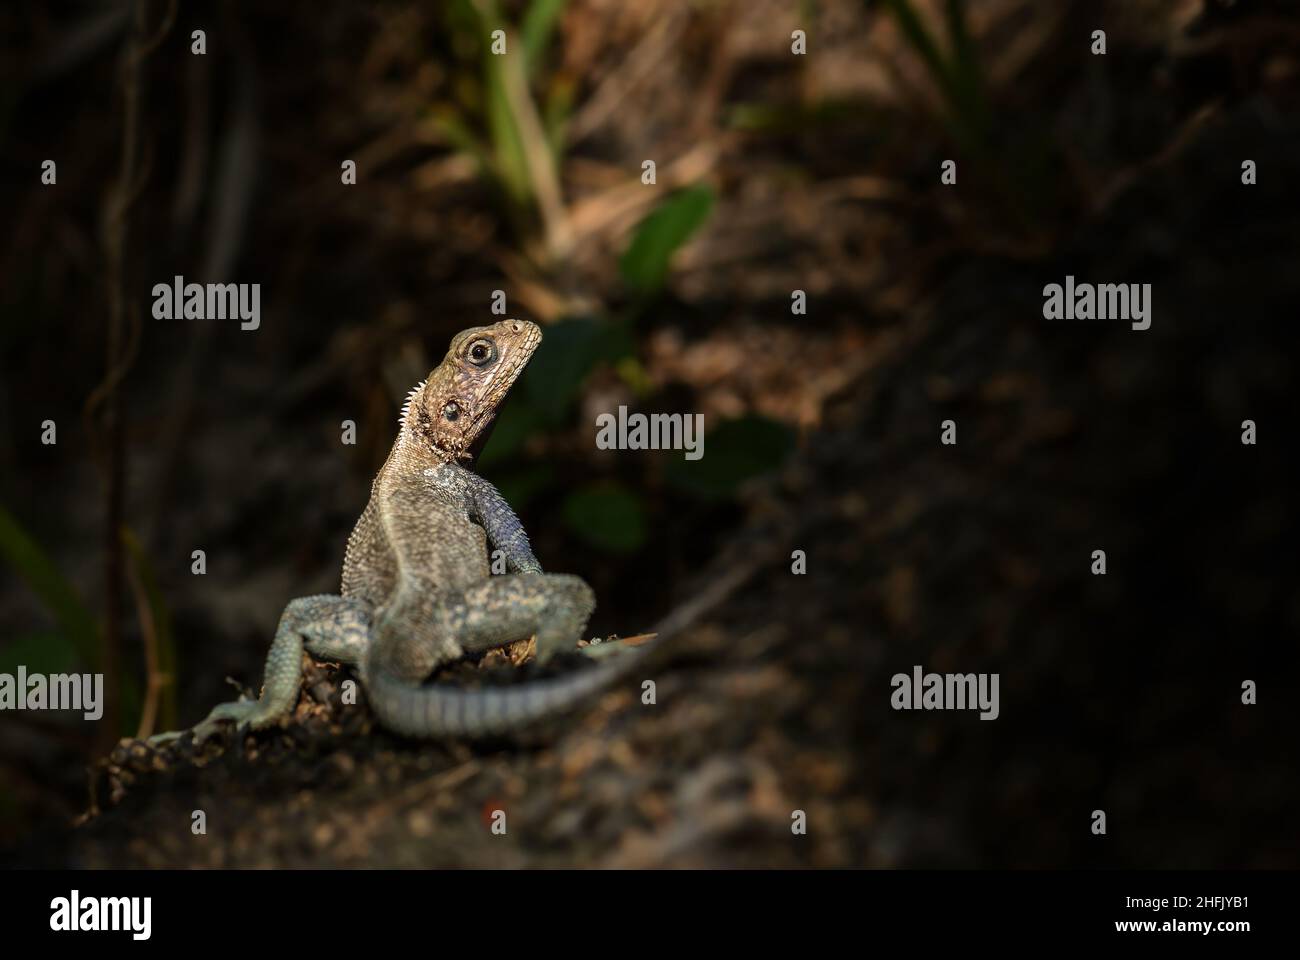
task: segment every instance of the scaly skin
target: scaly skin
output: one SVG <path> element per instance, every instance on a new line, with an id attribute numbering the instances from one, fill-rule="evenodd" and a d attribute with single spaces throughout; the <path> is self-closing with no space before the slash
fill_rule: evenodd
<path id="1" fill-rule="evenodd" d="M 419 685 L 440 665 L 470 653 L 535 636 L 539 662 L 576 645 L 596 604 L 591 590 L 578 576 L 543 573 L 517 516 L 495 488 L 462 464 L 482 445 L 500 404 L 542 340 L 540 328 L 527 321 L 508 320 L 457 334 L 444 361 L 409 395 L 396 442 L 372 485 L 371 498 L 349 538 L 343 568 L 341 594 L 297 598 L 285 608 L 268 656 L 261 698 L 221 705 L 193 729 L 197 740 L 207 739 L 227 720 L 256 729 L 270 725 L 293 709 L 299 691 L 303 648 L 320 658 L 356 665 L 374 711 L 388 728 L 411 737 L 480 736 L 503 732 L 564 711 L 626 673 L 642 657 L 623 655 L 565 677 L 512 687 L 475 690 Z M 488 545 L 503 552 L 508 574 L 490 575 Z M 165 742 L 181 733 L 165 733 L 151 739 Z"/>

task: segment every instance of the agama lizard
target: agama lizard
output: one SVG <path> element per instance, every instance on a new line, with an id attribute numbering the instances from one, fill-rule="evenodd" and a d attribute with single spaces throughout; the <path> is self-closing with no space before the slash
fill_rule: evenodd
<path id="1" fill-rule="evenodd" d="M 304 647 L 314 656 L 357 666 L 370 703 L 383 724 L 398 733 L 419 737 L 488 735 L 516 728 L 570 708 L 626 673 L 640 655 L 619 654 L 593 667 L 556 678 L 474 690 L 421 684 L 438 666 L 467 654 L 535 636 L 538 660 L 544 662 L 560 650 L 574 649 L 596 604 L 591 588 L 576 575 L 543 573 L 519 519 L 497 490 L 466 466 L 483 443 L 500 405 L 542 340 L 540 328 L 527 321 L 508 320 L 458 333 L 442 363 L 412 390 L 402 411 L 399 434 L 371 489 L 370 499 L 347 542 L 340 594 L 296 598 L 284 609 L 266 664 L 262 697 L 218 705 L 194 730 L 197 741 L 208 738 L 227 720 L 256 729 L 270 725 L 292 708 L 298 696 Z M 507 574 L 491 575 L 487 545 L 503 553 Z M 176 738 L 178 733 L 157 734 L 155 742 Z"/>

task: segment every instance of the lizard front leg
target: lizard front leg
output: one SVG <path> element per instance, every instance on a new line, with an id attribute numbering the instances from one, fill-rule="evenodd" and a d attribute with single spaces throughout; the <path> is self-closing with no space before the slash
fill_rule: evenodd
<path id="1" fill-rule="evenodd" d="M 468 471 L 463 471 L 472 494 L 470 509 L 471 516 L 482 526 L 492 547 L 502 551 L 507 563 L 508 570 L 515 573 L 542 573 L 542 566 L 533 553 L 523 525 L 508 503 L 491 483 Z"/>
<path id="2" fill-rule="evenodd" d="M 346 663 L 361 663 L 369 642 L 371 614 L 369 606 L 361 600 L 333 595 L 317 595 L 292 600 L 283 611 L 266 663 L 262 695 L 256 700 L 241 700 L 218 705 L 193 730 L 196 742 L 201 743 L 215 733 L 223 721 L 232 721 L 256 729 L 268 726 L 291 709 L 299 692 L 304 644 L 313 655 Z M 181 736 L 184 731 L 159 733 L 149 739 L 151 743 L 164 743 Z"/>
<path id="3" fill-rule="evenodd" d="M 471 491 L 471 516 L 483 527 L 491 546 L 502 551 L 510 571 L 519 574 L 543 574 L 542 568 L 533 553 L 522 524 L 508 503 L 491 483 L 466 470 L 467 482 Z M 580 634 L 594 606 L 594 597 L 576 598 L 569 580 L 577 579 L 561 577 L 549 588 L 546 583 L 529 585 L 526 580 L 505 589 L 509 591 L 538 591 L 541 596 L 551 589 L 558 597 L 570 598 L 575 609 L 586 603 L 590 604 L 578 627 Z M 538 658 L 543 661 L 558 650 L 571 648 L 569 641 L 568 614 L 562 610 L 556 623 L 556 631 L 547 634 L 545 639 L 538 633 Z M 465 649 L 480 649 L 484 644 L 491 646 L 492 629 L 488 629 L 465 640 Z M 595 646 L 581 648 L 582 653 L 598 650 Z M 582 582 L 582 588 L 590 593 Z"/>

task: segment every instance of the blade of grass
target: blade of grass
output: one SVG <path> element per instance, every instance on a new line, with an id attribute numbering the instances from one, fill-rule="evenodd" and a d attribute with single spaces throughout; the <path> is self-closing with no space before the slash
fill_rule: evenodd
<path id="1" fill-rule="evenodd" d="M 529 6 L 520 25 L 524 48 L 526 69 L 529 79 L 536 80 L 544 52 L 553 34 L 556 23 L 568 0 L 535 0 Z"/>
<path id="2" fill-rule="evenodd" d="M 63 634 L 73 646 L 83 663 L 92 671 L 100 665 L 99 633 L 98 626 L 72 585 L 59 570 L 54 562 L 8 511 L 0 506 L 0 554 L 24 580 L 56 618 Z"/>
<path id="3" fill-rule="evenodd" d="M 937 44 L 908 0 L 887 0 L 888 7 L 894 16 L 905 36 L 929 68 L 945 97 L 952 104 L 954 89 L 951 79 L 948 65 Z"/>
<path id="4" fill-rule="evenodd" d="M 944 10 L 945 21 L 953 51 L 951 56 L 945 55 L 909 0 L 887 0 L 887 5 L 904 35 L 930 71 L 944 101 L 948 115 L 947 120 L 953 135 L 963 147 L 973 154 L 985 154 L 987 125 L 983 107 L 982 88 L 973 46 L 965 21 L 964 4 L 959 0 L 946 0 Z"/>
<path id="5" fill-rule="evenodd" d="M 494 167 L 507 196 L 516 206 L 526 208 L 532 205 L 532 193 L 527 154 L 521 134 L 510 105 L 507 85 L 505 57 L 488 53 L 485 65 L 485 82 L 487 93 L 487 122 L 493 149 Z"/>
<path id="6" fill-rule="evenodd" d="M 960 106 L 969 116 L 973 135 L 978 144 L 986 144 L 987 117 L 982 78 L 976 50 L 966 22 L 964 0 L 946 0 L 945 15 L 952 53 L 949 70 L 955 94 L 958 98 Z"/>

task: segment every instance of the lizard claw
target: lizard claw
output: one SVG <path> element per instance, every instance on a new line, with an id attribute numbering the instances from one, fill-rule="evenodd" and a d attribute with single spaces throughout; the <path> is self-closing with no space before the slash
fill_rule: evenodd
<path id="1" fill-rule="evenodd" d="M 190 731 L 186 730 L 180 730 L 176 731 L 166 731 L 155 734 L 145 738 L 145 742 L 151 746 L 162 746 L 177 740 Z"/>
<path id="2" fill-rule="evenodd" d="M 268 726 L 278 718 L 279 712 L 268 710 L 261 700 L 242 700 L 220 704 L 214 708 L 207 717 L 189 730 L 163 732 L 149 737 L 146 742 L 155 746 L 169 743 L 188 733 L 193 733 L 195 746 L 199 746 L 220 731 L 224 722 L 233 720 L 237 732 L 242 735 L 250 730 Z"/>
<path id="3" fill-rule="evenodd" d="M 268 726 L 278 718 L 279 713 L 270 709 L 260 700 L 241 700 L 222 704 L 214 708 L 206 718 L 194 727 L 195 743 L 199 745 L 218 732 L 223 721 L 233 721 L 237 733 L 241 735 L 250 731 Z"/>

